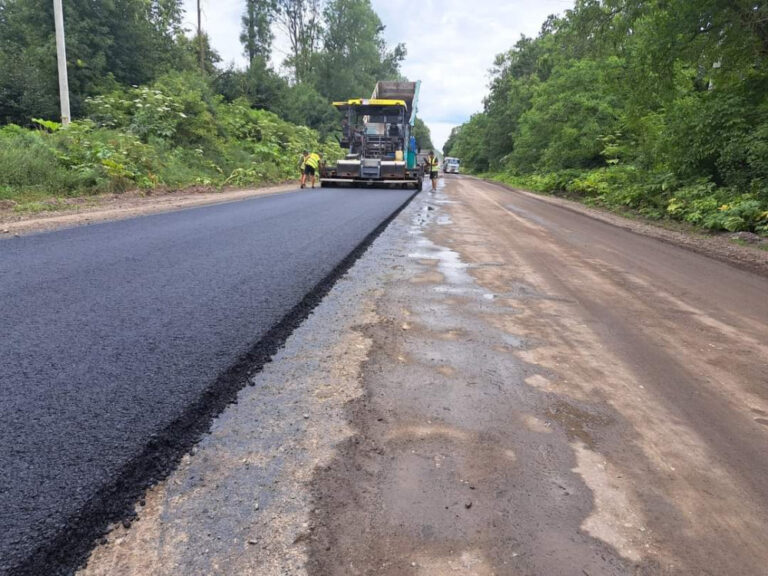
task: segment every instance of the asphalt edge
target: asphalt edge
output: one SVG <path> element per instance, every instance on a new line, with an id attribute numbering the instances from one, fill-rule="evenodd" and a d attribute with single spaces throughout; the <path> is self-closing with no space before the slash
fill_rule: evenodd
<path id="1" fill-rule="evenodd" d="M 248 385 L 255 386 L 250 378 L 259 373 L 329 292 L 390 224 L 414 199 L 422 190 L 418 190 L 412 194 L 354 248 L 351 252 L 272 328 L 228 369 L 216 378 L 212 385 L 174 421 L 161 432 L 151 437 L 141 454 L 125 464 L 113 481 L 99 491 L 77 515 L 71 518 L 58 536 L 41 546 L 26 560 L 10 569 L 9 576 L 70 576 L 85 564 L 99 540 L 109 533 L 111 525 L 121 522 L 128 526 L 136 517 L 135 505 L 148 489 L 167 478 L 178 465 L 181 460 L 210 429 L 213 420 L 231 404 L 237 403 L 237 394 Z"/>
<path id="2" fill-rule="evenodd" d="M 158 206 L 156 211 L 150 203 L 144 204 L 141 209 L 150 208 L 146 211 L 130 213 L 128 209 L 115 208 L 111 210 L 93 210 L 52 212 L 44 216 L 16 221 L 4 222 L 0 219 L 0 241 L 7 240 L 11 241 L 16 238 L 49 233 L 65 230 L 163 214 L 195 209 L 291 193 L 299 192 L 298 181 L 295 189 L 279 190 L 280 187 L 291 185 L 293 180 L 281 183 L 255 188 L 237 188 L 219 191 L 222 194 L 252 191 L 259 193 L 238 198 L 216 198 L 209 201 L 191 202 L 186 205 Z M 58 221 L 63 217 L 80 215 L 90 217 L 81 221 L 62 223 Z M 170 195 L 147 196 L 154 199 L 171 199 Z M 186 199 L 195 199 L 190 195 L 176 200 L 182 202 Z M 203 194 L 217 194 L 213 189 Z M 16 226 L 19 230 L 11 231 Z M 30 226 L 26 230 L 25 225 Z"/>
<path id="3" fill-rule="evenodd" d="M 676 236 L 692 236 L 683 232 L 670 231 L 647 222 L 639 223 L 653 231 L 658 230 L 658 233 L 639 230 L 629 225 L 633 220 L 627 219 L 620 215 L 609 212 L 605 213 L 627 221 L 626 225 L 601 216 L 600 211 L 592 212 L 593 208 L 577 203 L 573 206 L 559 202 L 550 201 L 550 198 L 561 200 L 566 200 L 553 195 L 533 192 L 492 180 L 471 175 L 465 175 L 472 179 L 478 180 L 505 190 L 524 194 L 532 198 L 558 207 L 646 238 L 651 238 L 721 262 L 743 272 L 747 272 L 768 277 L 768 264 L 756 262 L 751 259 L 737 259 L 714 248 L 688 243 Z"/>

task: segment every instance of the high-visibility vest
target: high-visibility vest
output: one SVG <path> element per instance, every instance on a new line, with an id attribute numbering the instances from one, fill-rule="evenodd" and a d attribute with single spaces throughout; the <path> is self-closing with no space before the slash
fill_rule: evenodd
<path id="1" fill-rule="evenodd" d="M 319 163 L 320 159 L 319 155 L 315 153 L 311 153 L 305 160 L 305 164 L 315 169 L 319 168 Z"/>
<path id="2" fill-rule="evenodd" d="M 439 167 L 439 161 L 437 157 L 434 157 L 430 160 L 428 157 L 427 160 L 431 172 L 437 172 Z"/>

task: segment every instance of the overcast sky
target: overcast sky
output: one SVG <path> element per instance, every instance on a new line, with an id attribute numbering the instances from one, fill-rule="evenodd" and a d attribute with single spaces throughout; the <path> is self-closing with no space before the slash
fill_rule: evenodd
<path id="1" fill-rule="evenodd" d="M 561 13 L 573 5 L 573 0 L 372 0 L 372 5 L 386 27 L 384 36 L 391 46 L 403 41 L 409 51 L 401 71 L 411 80 L 423 80 L 418 114 L 430 127 L 435 145 L 441 147 L 453 127 L 466 121 L 472 113 L 479 111 L 488 86 L 488 72 L 495 55 L 510 48 L 522 34 L 536 36 L 547 15 Z M 203 24 L 215 48 L 227 63 L 232 62 L 239 66 L 247 65 L 239 42 L 240 20 L 244 0 L 203 0 Z M 189 29 L 196 27 L 195 0 L 185 0 Z M 282 37 L 276 41 L 274 59 L 279 66 L 285 56 L 286 44 Z"/>

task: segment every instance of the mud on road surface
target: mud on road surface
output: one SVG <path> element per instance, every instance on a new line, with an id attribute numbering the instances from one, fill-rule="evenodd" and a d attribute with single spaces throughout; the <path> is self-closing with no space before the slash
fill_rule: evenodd
<path id="1" fill-rule="evenodd" d="M 286 348 L 216 423 L 211 433 L 168 481 L 154 489 L 131 529 L 118 528 L 94 554 L 83 574 L 121 574 L 504 575 L 767 574 L 768 544 L 768 280 L 693 253 L 483 182 L 451 177 L 437 194 L 422 193 L 397 219 L 287 343 Z"/>

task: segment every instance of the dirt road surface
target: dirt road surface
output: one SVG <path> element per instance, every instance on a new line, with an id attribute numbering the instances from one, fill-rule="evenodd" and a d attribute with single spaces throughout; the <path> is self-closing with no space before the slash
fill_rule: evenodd
<path id="1" fill-rule="evenodd" d="M 768 279 L 501 187 L 465 178 L 448 178 L 437 194 L 422 193 L 395 221 L 288 342 L 281 354 L 259 375 L 177 471 L 149 494 L 132 528 L 118 527 L 94 553 L 82 574 L 427 575 L 768 575 Z"/>

